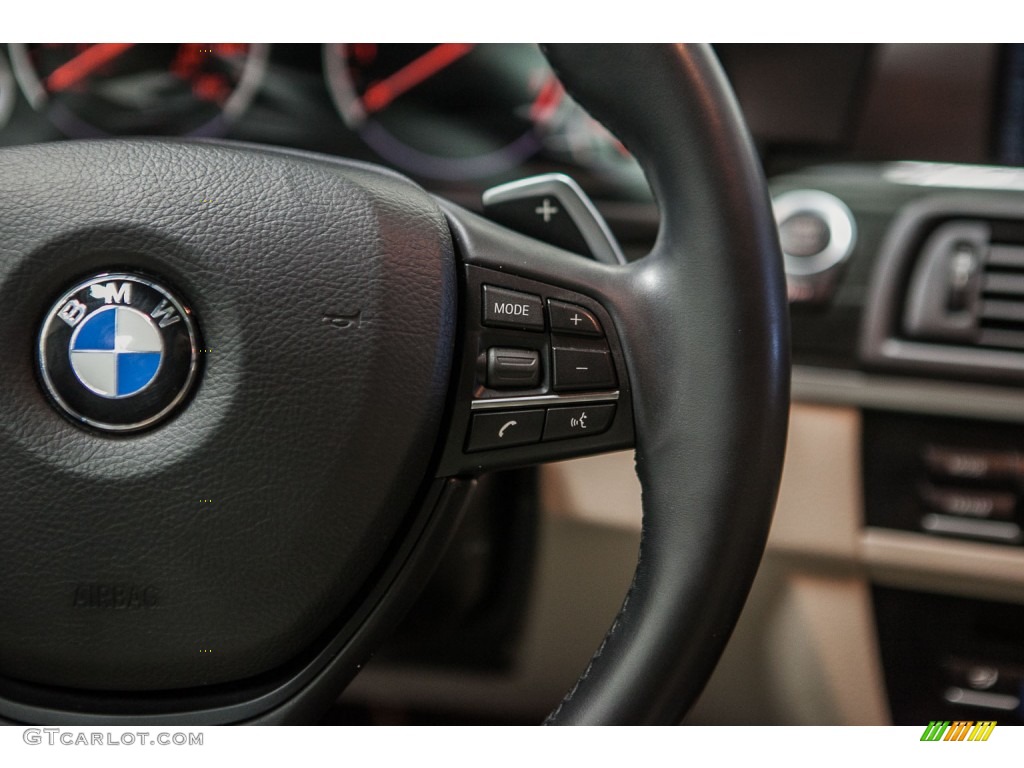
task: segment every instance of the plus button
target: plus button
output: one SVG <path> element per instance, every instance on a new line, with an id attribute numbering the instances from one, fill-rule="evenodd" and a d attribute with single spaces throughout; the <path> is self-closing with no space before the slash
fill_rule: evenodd
<path id="1" fill-rule="evenodd" d="M 552 204 L 548 198 L 543 198 L 542 205 L 535 208 L 535 213 L 542 217 L 545 223 L 549 223 L 554 215 L 558 213 L 560 209 Z"/>

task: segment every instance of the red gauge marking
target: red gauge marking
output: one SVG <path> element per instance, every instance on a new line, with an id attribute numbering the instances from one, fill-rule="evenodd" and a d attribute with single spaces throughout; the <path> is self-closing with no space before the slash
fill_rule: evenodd
<path id="1" fill-rule="evenodd" d="M 366 113 L 371 114 L 384 109 L 398 97 L 463 57 L 473 50 L 476 44 L 457 44 L 449 43 L 438 45 L 412 61 L 388 77 L 375 83 L 366 90 L 362 97 L 363 106 Z"/>
<path id="2" fill-rule="evenodd" d="M 230 95 L 231 87 L 223 78 L 216 74 L 210 73 L 204 73 L 195 79 L 192 89 L 193 94 L 197 99 L 222 105 Z"/>
<path id="3" fill-rule="evenodd" d="M 224 58 L 239 56 L 243 56 L 248 53 L 249 44 L 243 43 L 214 43 L 208 52 Z"/>
<path id="4" fill-rule="evenodd" d="M 355 43 L 350 47 L 354 59 L 361 65 L 366 66 L 373 62 L 377 58 L 378 48 L 376 43 Z"/>
<path id="5" fill-rule="evenodd" d="M 136 45 L 132 43 L 108 44 L 94 44 L 56 69 L 46 78 L 45 85 L 49 92 L 57 92 L 65 90 L 79 82 L 96 70 L 124 53 Z"/>
<path id="6" fill-rule="evenodd" d="M 211 61 L 224 61 L 237 57 L 245 56 L 249 48 L 248 44 L 226 43 L 188 43 L 180 44 L 170 66 L 170 72 L 183 81 L 190 83 L 193 95 L 199 100 L 223 106 L 232 93 L 233 88 L 224 73 L 217 69 L 208 70 Z"/>
<path id="7" fill-rule="evenodd" d="M 544 123 L 551 118 L 558 107 L 564 94 L 564 88 L 558 79 L 552 74 L 546 79 L 530 107 L 530 119 L 535 123 Z"/>

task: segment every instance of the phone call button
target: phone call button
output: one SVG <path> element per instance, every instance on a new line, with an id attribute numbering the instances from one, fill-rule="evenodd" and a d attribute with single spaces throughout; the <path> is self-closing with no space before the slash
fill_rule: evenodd
<path id="1" fill-rule="evenodd" d="M 467 448 L 467 452 L 495 449 L 540 442 L 546 412 L 542 409 L 522 410 L 479 413 L 473 415 Z"/>

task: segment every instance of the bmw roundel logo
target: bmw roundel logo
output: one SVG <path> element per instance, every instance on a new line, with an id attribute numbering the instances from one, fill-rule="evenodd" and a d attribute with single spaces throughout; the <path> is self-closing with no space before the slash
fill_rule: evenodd
<path id="1" fill-rule="evenodd" d="M 151 426 L 172 412 L 184 399 L 196 377 L 198 344 L 196 324 L 191 311 L 164 287 L 150 279 L 126 273 L 104 273 L 77 284 L 58 299 L 46 315 L 39 338 L 38 351 L 39 370 L 46 389 L 57 407 L 74 421 L 109 431 L 125 432 Z"/>

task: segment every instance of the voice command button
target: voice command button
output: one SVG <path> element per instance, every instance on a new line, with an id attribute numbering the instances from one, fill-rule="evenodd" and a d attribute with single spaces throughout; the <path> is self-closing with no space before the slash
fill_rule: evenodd
<path id="1" fill-rule="evenodd" d="M 543 436 L 544 441 L 586 436 L 606 431 L 610 425 L 614 416 L 616 406 L 612 404 L 600 404 L 575 407 L 564 407 L 552 408 L 548 410 Z"/>

